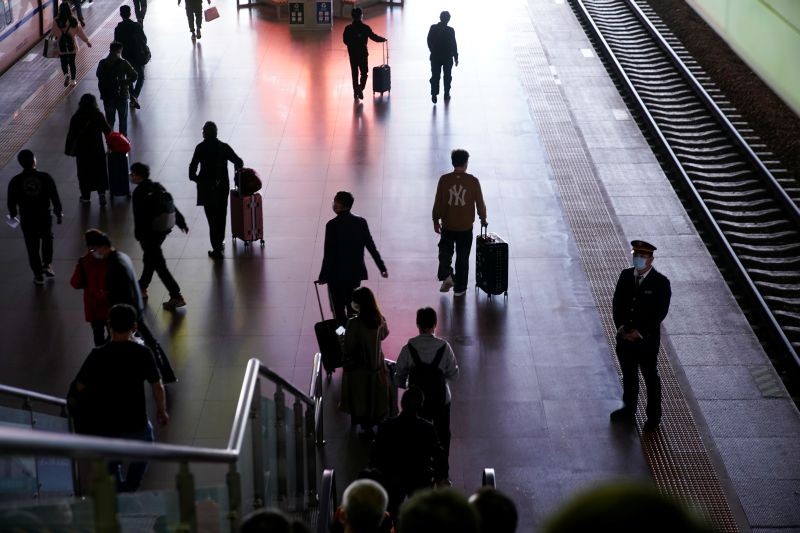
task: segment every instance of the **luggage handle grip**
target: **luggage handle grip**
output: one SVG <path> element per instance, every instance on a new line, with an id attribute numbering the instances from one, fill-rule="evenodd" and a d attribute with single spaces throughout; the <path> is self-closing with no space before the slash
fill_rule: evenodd
<path id="1" fill-rule="evenodd" d="M 483 236 L 488 237 L 488 224 L 484 225 L 481 225 L 480 230 L 480 236 L 485 237 Z"/>

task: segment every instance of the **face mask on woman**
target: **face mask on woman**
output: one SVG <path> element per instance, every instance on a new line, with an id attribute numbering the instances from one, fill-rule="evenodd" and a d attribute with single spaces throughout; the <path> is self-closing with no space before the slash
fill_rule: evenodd
<path id="1" fill-rule="evenodd" d="M 357 313 L 360 311 L 360 305 L 353 301 L 351 301 L 350 306 L 356 314 Z"/>

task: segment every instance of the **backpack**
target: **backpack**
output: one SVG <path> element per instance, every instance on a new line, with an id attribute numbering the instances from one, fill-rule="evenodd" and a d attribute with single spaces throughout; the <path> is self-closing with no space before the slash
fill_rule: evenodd
<path id="1" fill-rule="evenodd" d="M 432 362 L 427 364 L 422 362 L 416 349 L 408 342 L 407 347 L 414 363 L 410 369 L 408 382 L 410 386 L 414 386 L 421 389 L 425 397 L 423 411 L 429 413 L 445 405 L 446 403 L 446 379 L 440 366 L 447 344 L 443 344 L 437 351 L 435 356 Z"/>
<path id="2" fill-rule="evenodd" d="M 62 33 L 59 39 L 58 43 L 59 51 L 62 53 L 69 53 L 67 54 L 75 53 L 75 42 L 73 37 L 68 33 L 71 28 L 70 20 L 69 19 L 63 29 L 59 23 L 58 26 Z"/>
<path id="3" fill-rule="evenodd" d="M 100 94 L 102 99 L 114 99 L 119 97 L 122 93 L 122 89 L 118 74 L 120 59 L 109 66 L 108 57 L 102 61 L 103 68 L 101 74 L 98 79 L 98 83 Z"/>
<path id="4" fill-rule="evenodd" d="M 151 202 L 153 217 L 151 227 L 152 231 L 161 233 L 170 231 L 176 225 L 176 209 L 173 198 L 169 192 L 160 184 L 156 184 L 157 186 L 152 194 Z"/>

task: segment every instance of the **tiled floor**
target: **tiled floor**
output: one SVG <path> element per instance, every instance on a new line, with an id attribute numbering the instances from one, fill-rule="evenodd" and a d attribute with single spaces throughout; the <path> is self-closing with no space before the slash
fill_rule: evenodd
<path id="1" fill-rule="evenodd" d="M 500 487 L 514 498 L 521 512 L 521 531 L 528 531 L 576 489 L 604 479 L 649 477 L 637 436 L 609 427 L 607 414 L 619 405 L 621 390 L 592 296 L 549 166 L 517 75 L 513 35 L 503 23 L 487 23 L 486 2 L 463 0 L 456 7 L 439 0 L 406 3 L 404 8 L 369 8 L 366 19 L 377 33 L 390 37 L 393 93 L 353 102 L 339 19 L 332 32 L 294 32 L 256 10 L 237 12 L 232 4 L 220 4 L 221 19 L 204 25 L 202 41 L 190 42 L 183 9 L 163 0 L 151 1 L 145 28 L 153 51 L 139 110 L 129 118 L 132 158 L 150 164 L 155 178 L 171 190 L 191 229 L 187 236 L 176 232 L 165 242 L 165 252 L 189 306 L 173 314 L 159 308 L 167 293 L 157 278 L 151 287 L 148 317 L 174 363 L 181 382 L 169 387 L 172 424 L 157 433 L 162 442 L 225 446 L 246 360 L 253 355 L 303 389 L 307 388 L 319 314 L 312 283 L 320 266 L 325 222 L 333 216 L 329 205 L 336 190 L 348 189 L 357 197 L 354 211 L 366 217 L 391 276 L 384 281 L 368 260 L 369 277 L 392 331 L 383 348 L 392 360 L 414 330 L 414 310 L 430 304 L 440 313 L 439 333 L 451 341 L 462 370 L 453 386 L 451 474 L 456 485 L 469 492 L 479 486 L 481 468 L 496 467 Z M 68 118 L 84 91 L 96 92 L 96 80 L 90 75 L 79 83 L 26 144 L 36 151 L 40 168 L 55 175 L 65 206 L 65 224 L 56 228 L 56 280 L 42 289 L 32 285 L 21 237 L 4 225 L 0 230 L 0 337 L 4 342 L 0 382 L 62 395 L 91 346 L 90 328 L 83 321 L 81 296 L 66 281 L 82 249 L 81 232 L 92 225 L 104 229 L 142 268 L 128 201 L 118 199 L 107 209 L 80 207 L 73 163 L 61 153 Z M 512 256 L 509 297 L 489 299 L 471 289 L 460 301 L 436 291 L 436 239 L 429 218 L 437 177 L 449 169 L 449 151 L 458 146 L 471 151 L 470 171 L 482 180 L 491 230 L 509 238 Z M 229 241 L 226 260 L 214 264 L 207 258 L 207 226 L 186 171 L 204 121 L 217 121 L 221 136 L 262 176 L 267 247 L 246 249 Z M 614 129 L 599 121 L 583 135 L 623 229 L 647 235 L 692 232 L 683 215 L 669 202 L 643 203 L 636 192 L 672 194 L 633 122 Z M 433 106 L 428 97 L 426 31 L 442 9 L 450 9 L 459 41 L 460 65 L 454 69 L 453 101 Z M 364 463 L 364 449 L 336 409 L 338 378 L 326 392 L 326 464 L 337 467 L 340 489 Z M 564 84 L 564 94 L 579 115 L 623 106 L 601 67 L 585 66 L 601 81 Z M 676 281 L 713 278 L 715 294 L 728 295 L 711 263 L 700 261 L 682 271 L 665 260 L 666 271 Z M 0 199 L 5 199 L 5 183 L 19 170 L 13 161 L 0 170 Z M 552 19 L 576 24 L 564 5 L 544 9 Z M 742 334 L 741 314 L 711 329 Z M 150 486 L 173 483 L 155 469 L 148 478 Z M 645 172 L 648 187 L 631 188 L 631 175 Z M 694 343 L 676 351 L 681 359 L 693 357 Z M 378 62 L 381 48 L 372 42 L 371 64 Z M 639 216 L 649 206 L 658 209 L 652 217 Z M 554 61 L 569 54 L 555 50 Z M 13 68 L 0 82 L 13 80 Z"/>

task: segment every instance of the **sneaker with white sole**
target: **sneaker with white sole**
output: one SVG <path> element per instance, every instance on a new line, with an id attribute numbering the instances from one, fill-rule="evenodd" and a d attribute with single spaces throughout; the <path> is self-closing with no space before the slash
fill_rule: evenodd
<path id="1" fill-rule="evenodd" d="M 448 276 L 447 278 L 443 280 L 439 290 L 441 291 L 439 292 L 445 293 L 449 291 L 453 286 L 454 288 L 454 281 L 452 277 L 453 276 Z"/>
<path id="2" fill-rule="evenodd" d="M 454 291 L 454 296 L 458 297 L 463 296 L 467 293 L 466 289 L 459 291 Z"/>
<path id="3" fill-rule="evenodd" d="M 43 272 L 44 276 L 48 278 L 54 278 L 55 274 L 53 269 L 51 265 L 48 265 L 44 267 Z"/>
<path id="4" fill-rule="evenodd" d="M 182 295 L 178 295 L 174 297 L 171 297 L 169 301 L 163 303 L 162 306 L 165 310 L 173 311 L 180 307 L 186 306 L 186 302 Z"/>

